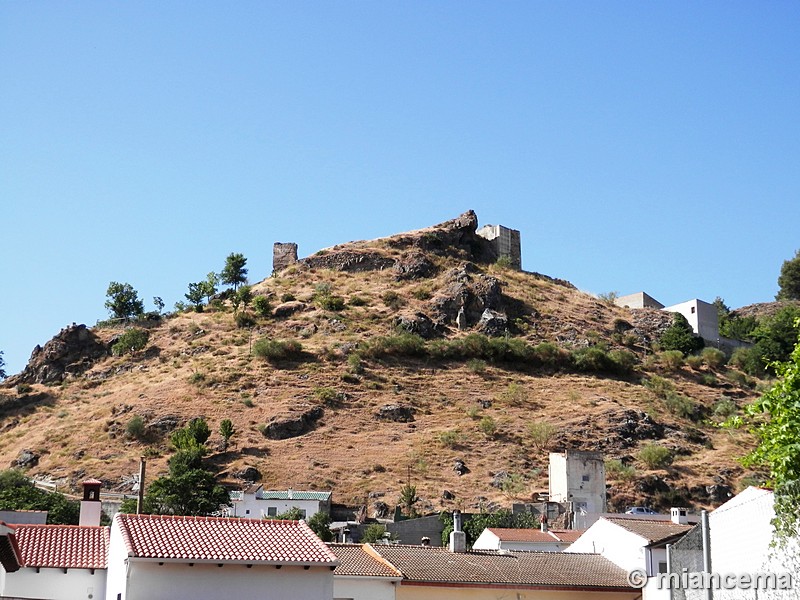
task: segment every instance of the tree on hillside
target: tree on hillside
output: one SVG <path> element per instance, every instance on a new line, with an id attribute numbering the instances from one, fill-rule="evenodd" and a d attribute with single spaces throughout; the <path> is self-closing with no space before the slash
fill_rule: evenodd
<path id="1" fill-rule="evenodd" d="M 242 253 L 231 253 L 226 259 L 225 265 L 223 269 L 219 274 L 221 283 L 234 286 L 234 290 L 238 290 L 238 286 L 247 282 L 247 270 L 245 267 L 247 260 Z"/>
<path id="2" fill-rule="evenodd" d="M 108 298 L 105 303 L 105 307 L 109 310 L 113 318 L 121 319 L 127 321 L 144 313 L 144 306 L 143 301 L 139 299 L 137 291 L 129 284 L 112 281 L 109 285 L 106 294 Z"/>
<path id="3" fill-rule="evenodd" d="M 188 291 L 185 295 L 186 299 L 194 306 L 196 312 L 201 312 L 203 299 L 205 296 L 205 282 L 194 282 L 188 284 Z"/>
<path id="4" fill-rule="evenodd" d="M 4 366 L 5 368 L 5 363 L 3 357 L 3 353 L 4 352 L 0 351 L 0 379 L 3 379 L 7 377 L 6 370 L 5 372 Z"/>
<path id="5" fill-rule="evenodd" d="M 37 510 L 48 511 L 48 524 L 58 524 L 77 525 L 79 520 L 79 503 L 68 499 L 62 494 L 55 492 L 49 492 L 36 488 L 33 482 L 18 470 L 11 469 L 0 472 L 0 510 Z"/>
<path id="6" fill-rule="evenodd" d="M 793 258 L 784 262 L 782 266 L 780 275 L 778 279 L 779 291 L 775 300 L 800 300 L 800 250 L 798 250 Z"/>
<path id="7" fill-rule="evenodd" d="M 229 419 L 224 419 L 220 424 L 219 432 L 223 439 L 224 447 L 227 448 L 231 437 L 235 434 L 235 429 L 231 420 Z"/>
<path id="8" fill-rule="evenodd" d="M 663 350 L 679 350 L 685 355 L 691 354 L 703 348 L 704 344 L 703 339 L 696 335 L 685 317 L 679 313 L 673 313 L 673 324 L 668 328 L 664 332 L 659 339 L 659 343 Z"/>
<path id="9" fill-rule="evenodd" d="M 796 336 L 796 343 L 788 361 L 772 364 L 779 379 L 763 396 L 747 407 L 746 416 L 758 440 L 758 446 L 746 457 L 746 464 L 753 466 L 764 466 L 769 469 L 770 484 L 775 488 L 776 529 L 780 535 L 797 535 L 800 522 L 800 429 L 800 336 Z M 795 332 L 800 328 L 800 317 L 795 322 Z M 734 424 L 740 424 L 741 420 L 733 419 Z"/>
<path id="10" fill-rule="evenodd" d="M 217 293 L 218 289 L 219 279 L 219 275 L 213 271 L 208 273 L 206 280 L 203 283 L 203 290 L 206 297 L 209 304 L 213 296 Z"/>

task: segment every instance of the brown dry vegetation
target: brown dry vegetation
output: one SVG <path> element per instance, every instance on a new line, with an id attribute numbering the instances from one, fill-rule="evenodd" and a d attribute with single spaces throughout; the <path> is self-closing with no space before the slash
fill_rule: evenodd
<path id="1" fill-rule="evenodd" d="M 173 415 L 182 423 L 202 415 L 212 428 L 210 461 L 223 481 L 235 485 L 234 473 L 246 466 L 257 467 L 267 488 L 333 489 L 336 503 L 363 504 L 370 493 L 384 493 L 386 503 L 395 503 L 409 472 L 425 509 L 470 508 L 486 503 L 530 499 L 534 492 L 547 489 L 547 451 L 568 448 L 604 450 L 608 459 L 622 458 L 637 469 L 631 481 L 608 480 L 619 504 L 655 501 L 635 486 L 644 476 L 657 474 L 675 488 L 695 488 L 723 481 L 735 489 L 744 472 L 736 460 L 751 446 L 745 433 L 717 429 L 703 421 L 696 423 L 676 416 L 643 382 L 655 374 L 671 380 L 677 392 L 710 411 L 722 396 L 741 406 L 756 395 L 752 389 L 728 382 L 725 366 L 713 374 L 717 383 L 709 386 L 709 367 L 665 372 L 639 364 L 633 374 L 622 378 L 563 370 L 550 371 L 521 364 L 500 364 L 401 357 L 361 358 L 363 372 L 353 373 L 347 358 L 376 337 L 392 334 L 397 310 L 381 300 L 387 291 L 397 292 L 404 311 L 430 312 L 429 300 L 444 284 L 444 272 L 459 265 L 463 257 L 432 256 L 438 276 L 398 282 L 390 270 L 356 273 L 292 267 L 253 286 L 276 306 L 287 293 L 308 304 L 307 309 L 282 320 L 260 317 L 252 331 L 236 328 L 231 308 L 177 314 L 152 327 L 148 348 L 138 354 L 101 359 L 89 371 L 58 386 L 34 385 L 20 402 L 14 387 L 0 389 L 0 400 L 15 403 L 0 414 L 0 461 L 9 466 L 24 448 L 42 455 L 30 473 L 71 484 L 95 476 L 115 486 L 138 471 L 139 456 L 148 455 L 148 478 L 165 472 L 170 450 L 167 436 L 144 443 L 128 438 L 125 428 L 135 414 L 147 422 Z M 521 307 L 514 334 L 532 344 L 551 340 L 568 349 L 602 341 L 611 348 L 624 348 L 615 334 L 615 321 L 631 319 L 630 312 L 543 277 L 483 264 L 478 268 L 501 281 L 504 295 Z M 626 409 L 645 412 L 668 429 L 658 443 L 677 451 L 673 465 L 651 472 L 636 458 L 638 449 L 654 440 L 621 445 L 613 433 Z M 260 430 L 271 421 L 323 402 L 324 415 L 312 432 L 286 440 L 267 440 Z M 272 364 L 251 354 L 251 343 L 263 337 L 301 341 L 304 352 L 302 358 Z M 409 424 L 376 419 L 377 409 L 390 403 L 413 407 L 415 420 Z M 311 299 L 321 283 L 347 302 L 345 310 L 334 312 L 318 308 Z M 537 449 L 527 433 L 530 422 L 555 424 L 557 432 L 547 449 Z M 501 470 L 521 477 L 522 489 L 504 492 L 491 486 L 493 475 Z M 220 421 L 231 418 L 237 432 L 227 450 L 218 452 Z M 398 247 L 381 240 L 333 248 L 365 248 L 399 257 Z M 94 333 L 106 342 L 119 333 L 119 328 L 95 328 Z M 479 426 L 482 417 L 492 417 L 497 431 L 487 436 Z M 628 341 L 641 361 L 654 350 Z M 453 469 L 455 459 L 463 460 L 471 472 L 460 477 Z M 338 397 L 325 403 L 320 399 L 322 387 L 336 390 Z M 445 488 L 456 494 L 454 502 L 440 499 Z M 365 301 L 363 307 L 348 304 L 356 296 Z M 447 339 L 467 335 L 452 328 Z"/>

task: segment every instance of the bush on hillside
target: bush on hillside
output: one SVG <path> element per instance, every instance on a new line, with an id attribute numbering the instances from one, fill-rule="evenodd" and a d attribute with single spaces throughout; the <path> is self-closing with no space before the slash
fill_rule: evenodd
<path id="1" fill-rule="evenodd" d="M 149 333 L 147 330 L 138 328 L 130 328 L 120 335 L 116 342 L 112 347 L 112 353 L 117 356 L 120 356 L 127 353 L 132 353 L 142 349 L 146 346 L 149 340 Z"/>
<path id="2" fill-rule="evenodd" d="M 267 338 L 261 338 L 253 344 L 253 352 L 256 356 L 271 362 L 275 362 L 286 359 L 299 357 L 302 353 L 302 345 L 298 342 L 294 340 L 279 340 Z"/>
<path id="3" fill-rule="evenodd" d="M 664 331 L 659 339 L 659 344 L 663 350 L 668 351 L 674 350 L 679 351 L 686 355 L 694 353 L 700 350 L 704 347 L 704 340 L 695 334 L 691 326 L 683 315 L 679 313 L 674 313 L 672 325 Z"/>

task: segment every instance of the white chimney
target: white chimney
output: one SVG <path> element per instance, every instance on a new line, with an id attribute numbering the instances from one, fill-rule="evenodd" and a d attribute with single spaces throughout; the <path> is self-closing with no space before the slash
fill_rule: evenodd
<path id="1" fill-rule="evenodd" d="M 454 553 L 456 552 L 461 553 L 466 552 L 466 535 L 462 529 L 462 516 L 459 510 L 453 511 L 453 519 L 454 527 L 449 537 L 449 550 Z"/>
<path id="2" fill-rule="evenodd" d="M 671 521 L 676 524 L 680 524 L 683 525 L 688 524 L 688 509 L 680 507 L 672 507 L 670 510 L 671 517 Z"/>
<path id="3" fill-rule="evenodd" d="M 100 499 L 100 489 L 102 485 L 101 481 L 94 479 L 90 479 L 83 482 L 83 498 L 80 505 L 79 526 L 100 526 L 102 509 L 102 505 Z"/>

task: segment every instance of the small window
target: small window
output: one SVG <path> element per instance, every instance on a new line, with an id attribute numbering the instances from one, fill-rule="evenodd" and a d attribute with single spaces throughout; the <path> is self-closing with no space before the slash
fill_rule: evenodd
<path id="1" fill-rule="evenodd" d="M 250 510 L 248 509 L 246 509 L 245 514 L 248 515 L 250 514 Z"/>
<path id="2" fill-rule="evenodd" d="M 277 507 L 268 507 L 267 512 L 267 516 L 276 516 L 277 514 Z"/>
<path id="3" fill-rule="evenodd" d="M 589 482 L 590 480 L 590 475 L 587 474 L 582 476 L 582 481 L 585 482 Z"/>
<path id="4" fill-rule="evenodd" d="M 306 510 L 302 509 L 300 509 L 301 520 L 302 519 L 306 519 Z"/>
<path id="5" fill-rule="evenodd" d="M 691 308 L 691 314 L 694 314 L 696 310 L 696 309 L 693 305 Z"/>
<path id="6" fill-rule="evenodd" d="M 667 573 L 667 562 L 659 562 L 658 565 L 658 573 L 662 574 Z"/>

